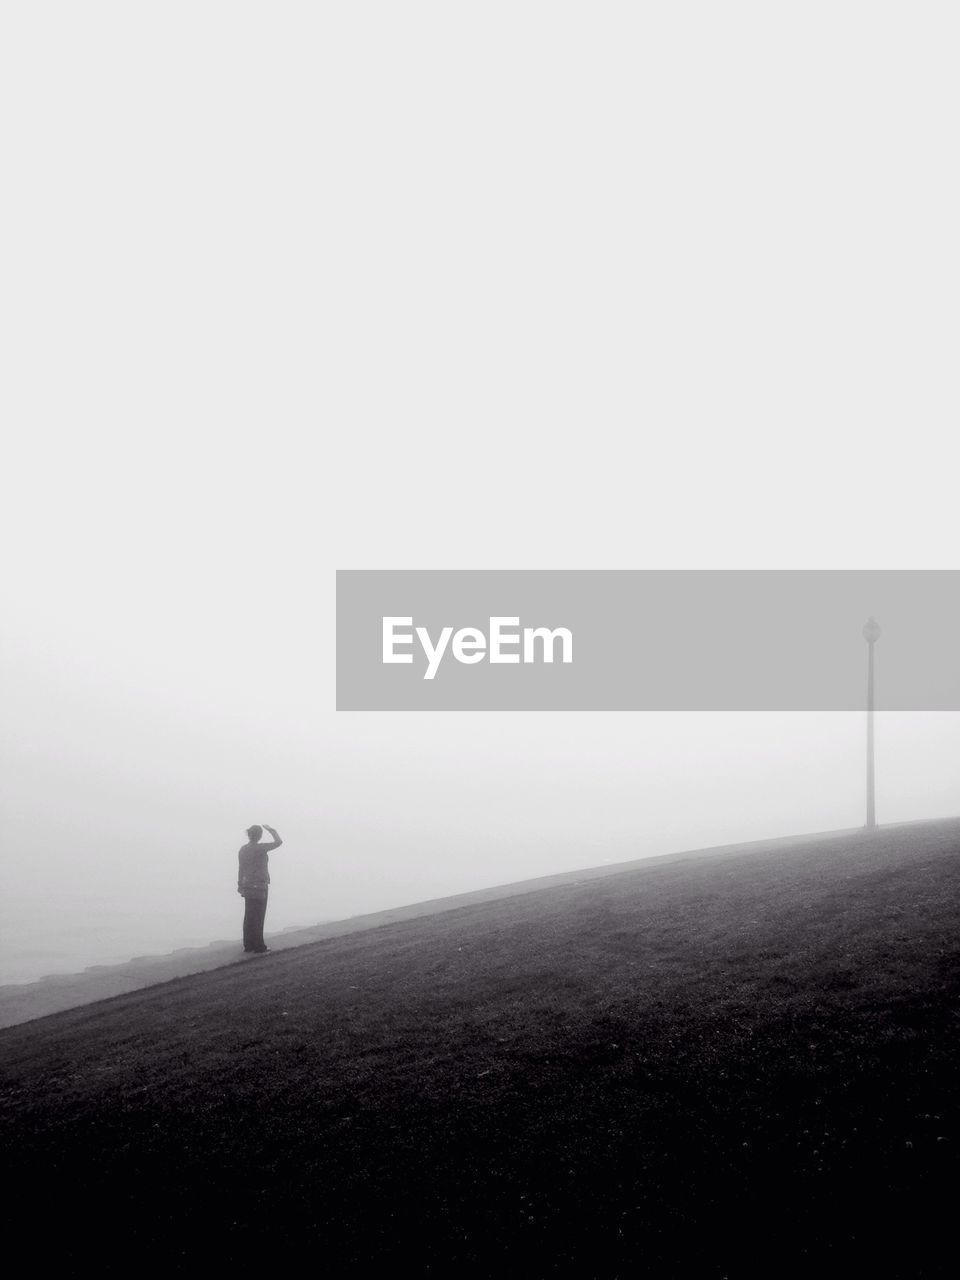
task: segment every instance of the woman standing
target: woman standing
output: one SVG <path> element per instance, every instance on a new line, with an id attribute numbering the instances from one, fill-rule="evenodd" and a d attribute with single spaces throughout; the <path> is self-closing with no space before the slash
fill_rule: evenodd
<path id="1" fill-rule="evenodd" d="M 270 949 L 264 944 L 263 929 L 270 879 L 268 868 L 268 852 L 277 848 L 283 843 L 275 828 L 266 825 L 267 830 L 273 838 L 272 843 L 261 843 L 264 828 L 259 825 L 254 825 L 247 829 L 248 843 L 239 850 L 238 892 L 245 898 L 245 910 L 243 926 L 243 946 L 245 952 L 264 953 Z"/>

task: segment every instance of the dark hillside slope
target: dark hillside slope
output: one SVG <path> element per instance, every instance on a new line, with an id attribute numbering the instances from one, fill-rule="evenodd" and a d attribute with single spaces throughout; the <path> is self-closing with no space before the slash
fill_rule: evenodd
<path id="1" fill-rule="evenodd" d="M 404 1263 L 417 1275 L 774 1276 L 808 1272 L 910 1276 L 952 1274 L 957 1157 L 960 936 L 960 822 L 950 820 L 710 855 L 661 858 L 636 869 L 346 935 L 41 1019 L 0 1033 L 2 1134 L 15 1188 L 4 1200 L 11 1234 L 36 1207 L 51 1229 L 40 1255 L 72 1273 L 84 1259 L 108 1274 L 154 1262 L 190 1271 L 204 1263 L 281 1266 L 297 1252 L 333 1276 Z"/>

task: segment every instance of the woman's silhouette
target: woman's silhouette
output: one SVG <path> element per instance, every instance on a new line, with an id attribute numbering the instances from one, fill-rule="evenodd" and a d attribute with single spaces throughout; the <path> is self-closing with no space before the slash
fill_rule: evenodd
<path id="1" fill-rule="evenodd" d="M 272 843 L 261 843 L 264 828 L 256 824 L 247 829 L 248 842 L 239 851 L 238 892 L 245 898 L 245 910 L 243 926 L 243 946 L 245 952 L 264 953 L 270 949 L 264 944 L 263 929 L 270 879 L 268 868 L 268 852 L 277 848 L 283 843 L 275 828 L 265 826 L 273 839 Z"/>

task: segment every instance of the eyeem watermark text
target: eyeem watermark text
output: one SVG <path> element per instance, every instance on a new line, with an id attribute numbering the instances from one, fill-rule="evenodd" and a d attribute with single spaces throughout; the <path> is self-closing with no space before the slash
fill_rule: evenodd
<path id="1" fill-rule="evenodd" d="M 521 627 L 519 616 L 490 616 L 488 631 L 468 626 L 456 630 L 451 626 L 442 627 L 434 640 L 425 626 L 413 626 L 413 616 L 383 616 L 382 621 L 382 663 L 387 664 L 414 664 L 414 649 L 418 645 L 425 659 L 423 679 L 433 681 L 448 651 L 456 662 L 471 666 L 486 660 L 492 664 L 514 664 L 553 663 L 558 649 L 560 662 L 568 664 L 573 662 L 573 634 L 569 628 Z"/>

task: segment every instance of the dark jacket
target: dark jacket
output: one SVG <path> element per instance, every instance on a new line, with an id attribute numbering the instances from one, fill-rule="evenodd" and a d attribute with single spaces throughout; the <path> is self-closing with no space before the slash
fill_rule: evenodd
<path id="1" fill-rule="evenodd" d="M 238 890 L 246 897 L 263 898 L 267 896 L 270 879 L 268 868 L 268 849 L 276 846 L 256 843 L 248 843 L 239 850 Z"/>

